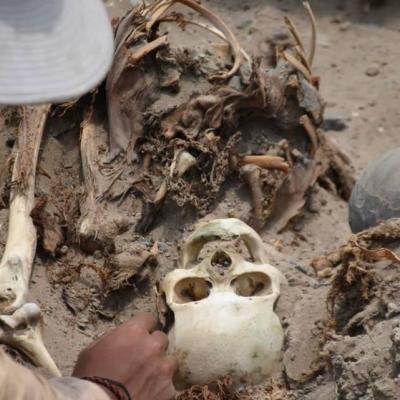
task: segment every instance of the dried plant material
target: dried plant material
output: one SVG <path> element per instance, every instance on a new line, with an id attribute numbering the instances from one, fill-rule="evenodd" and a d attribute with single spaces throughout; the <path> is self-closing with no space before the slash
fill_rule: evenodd
<path id="1" fill-rule="evenodd" d="M 283 385 L 273 382 L 268 385 L 251 387 L 239 390 L 235 388 L 230 378 L 226 377 L 217 381 L 204 386 L 196 385 L 186 391 L 180 392 L 177 396 L 177 400 L 294 400 L 294 398 L 287 389 L 284 388 Z"/>
<path id="2" fill-rule="evenodd" d="M 372 249 L 371 250 L 363 247 L 359 245 L 356 241 L 351 241 L 352 244 L 363 252 L 366 257 L 376 261 L 383 260 L 388 260 L 396 263 L 400 263 L 400 258 L 397 254 L 386 248 Z"/>
<path id="3" fill-rule="evenodd" d="M 64 242 L 64 235 L 62 231 L 62 219 L 54 205 L 49 203 L 47 197 L 43 196 L 38 198 L 34 208 L 31 213 L 31 216 L 38 232 L 38 237 L 44 250 L 53 256 L 55 256 L 57 250 Z"/>
<path id="4" fill-rule="evenodd" d="M 148 278 L 150 276 L 151 272 L 157 264 L 157 262 L 153 251 L 148 249 L 146 246 L 138 244 L 133 244 L 128 250 L 113 256 L 109 259 L 110 276 L 107 283 L 107 290 L 114 291 L 128 286 L 132 286 L 134 278 L 141 281 Z"/>
<path id="5" fill-rule="evenodd" d="M 346 307 L 351 305 L 351 309 L 358 310 L 373 296 L 373 288 L 375 284 L 375 273 L 372 267 L 374 260 L 387 260 L 398 263 L 400 258 L 387 248 L 379 248 L 375 250 L 371 248 L 397 242 L 400 238 L 400 219 L 391 219 L 383 222 L 379 225 L 351 237 L 348 243 L 340 248 L 340 256 L 337 256 L 336 261 L 341 265 L 334 278 L 330 292 L 327 300 L 330 311 L 335 316 L 338 312 L 337 307 Z M 358 312 L 354 310 L 353 315 Z"/>

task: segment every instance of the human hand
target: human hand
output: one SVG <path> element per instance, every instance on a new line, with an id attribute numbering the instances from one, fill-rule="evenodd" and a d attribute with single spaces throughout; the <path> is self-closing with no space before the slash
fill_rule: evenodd
<path id="1" fill-rule="evenodd" d="M 170 400 L 175 397 L 176 392 L 172 382 L 173 376 L 177 368 L 177 364 L 174 358 L 166 356 L 165 352 L 168 345 L 167 335 L 159 331 L 154 331 L 156 324 L 155 318 L 148 314 L 141 314 L 128 321 L 96 341 L 80 353 L 73 373 L 74 377 L 87 377 L 96 376 L 114 380 L 124 385 L 134 400 Z"/>

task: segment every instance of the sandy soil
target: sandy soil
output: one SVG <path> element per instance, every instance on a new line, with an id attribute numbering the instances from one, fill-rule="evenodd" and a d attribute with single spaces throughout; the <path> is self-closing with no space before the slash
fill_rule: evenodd
<path id="1" fill-rule="evenodd" d="M 399 303 L 399 296 L 394 294 L 400 275 L 390 266 L 384 265 L 381 303 L 368 309 L 368 327 L 352 335 L 343 334 L 321 347 L 324 323 L 328 318 L 325 302 L 330 280 L 317 280 L 310 265 L 313 258 L 337 247 L 349 238 L 350 232 L 347 220 L 347 203 L 318 186 L 303 219 L 294 228 L 277 235 L 273 230 L 264 232 L 262 237 L 269 243 L 282 242 L 282 252 L 290 260 L 280 266 L 289 283 L 283 288 L 277 309 L 285 327 L 286 339 L 284 366 L 287 388 L 299 399 L 364 399 L 395 399 L 400 390 L 398 375 L 400 343 L 398 314 L 387 311 L 387 305 Z M 347 125 L 343 131 L 326 131 L 350 157 L 358 175 L 371 159 L 400 144 L 399 128 L 400 124 L 400 72 L 398 67 L 400 60 L 399 38 L 400 5 L 394 0 L 388 0 L 384 7 L 364 13 L 358 1 L 314 1 L 313 6 L 318 19 L 319 33 L 315 72 L 321 76 L 321 92 L 327 103 L 326 115 L 338 117 Z M 59 262 L 38 251 L 31 286 L 30 299 L 38 303 L 45 311 L 45 342 L 64 374 L 70 373 L 79 350 L 106 330 L 142 310 L 154 311 L 154 294 L 151 285 L 133 287 L 111 300 L 112 304 L 105 312 L 97 298 L 101 285 L 90 271 L 71 287 L 49 283 L 48 275 Z M 290 15 L 307 38 L 309 31 L 300 2 L 281 0 L 209 0 L 203 2 L 215 9 L 228 22 L 240 39 L 243 46 L 250 54 L 260 54 L 269 41 L 285 30 L 282 19 L 285 14 Z M 52 186 L 61 184 L 79 188 L 81 181 L 79 146 L 79 130 L 74 125 L 66 132 L 54 132 L 46 135 L 39 163 L 47 173 L 38 175 L 38 194 L 51 192 Z M 193 222 L 177 212 L 150 232 L 144 243 L 148 245 L 157 239 L 160 250 L 159 263 L 154 276 L 155 280 L 175 267 L 178 256 L 178 245 L 193 228 Z M 245 201 L 240 202 L 229 190 L 211 214 L 203 218 L 241 216 L 249 212 L 251 206 Z M 4 247 L 7 224 L 7 209 L 0 209 L 0 252 Z M 129 2 L 106 1 L 113 15 L 121 15 Z M 136 239 L 132 230 L 118 238 L 118 246 L 123 248 Z M 329 359 L 329 368 L 315 372 L 322 351 Z M 87 257 L 86 262 L 102 263 L 101 254 L 96 253 Z M 10 150 L 3 137 L 0 144 L 0 154 L 6 156 Z M 91 293 L 90 305 L 86 304 L 76 293 Z M 72 249 L 64 248 L 69 257 L 64 267 L 75 258 Z M 390 297 L 385 289 L 390 286 Z M 56 177 L 52 182 L 47 176 Z"/>

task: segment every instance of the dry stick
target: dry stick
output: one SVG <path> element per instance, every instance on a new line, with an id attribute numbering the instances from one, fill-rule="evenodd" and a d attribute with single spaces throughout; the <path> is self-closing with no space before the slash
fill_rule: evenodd
<path id="1" fill-rule="evenodd" d="M 212 22 L 212 24 L 218 28 L 225 36 L 230 45 L 233 53 L 234 59 L 234 64 L 229 72 L 212 76 L 212 78 L 220 80 L 230 79 L 229 78 L 236 74 L 240 67 L 242 62 L 242 58 L 241 49 L 240 45 L 237 39 L 230 29 L 221 18 L 212 12 L 212 11 L 198 3 L 192 0 L 172 0 L 172 2 L 168 2 L 165 7 L 163 7 L 165 13 L 174 3 L 180 3 L 196 11 L 203 16 Z M 146 25 L 146 29 L 149 31 L 157 20 L 157 19 L 153 19 Z M 162 15 L 157 14 L 158 19 L 162 17 Z"/>
<path id="2" fill-rule="evenodd" d="M 303 5 L 307 11 L 307 13 L 309 17 L 311 22 L 312 32 L 310 46 L 310 51 L 309 55 L 308 62 L 311 68 L 313 63 L 316 49 L 317 33 L 317 26 L 315 17 L 311 7 L 308 0 L 305 1 L 303 1 Z"/>
<path id="3" fill-rule="evenodd" d="M 309 117 L 307 116 L 309 115 L 303 115 L 300 119 L 300 123 L 305 129 L 308 134 L 309 137 L 312 145 L 311 154 L 313 156 L 314 156 L 317 150 L 319 142 L 318 138 L 318 134 L 316 129 L 313 123 Z"/>
<path id="4" fill-rule="evenodd" d="M 34 205 L 34 197 L 36 170 L 41 140 L 50 108 L 50 104 L 38 106 L 29 106 L 23 107 L 23 116 L 18 133 L 16 158 L 13 169 L 12 180 L 13 184 L 10 199 L 8 236 L 3 256 L 0 265 L 0 313 L 9 313 L 14 311 L 22 305 L 26 300 L 36 247 L 37 234 L 31 216 Z"/>

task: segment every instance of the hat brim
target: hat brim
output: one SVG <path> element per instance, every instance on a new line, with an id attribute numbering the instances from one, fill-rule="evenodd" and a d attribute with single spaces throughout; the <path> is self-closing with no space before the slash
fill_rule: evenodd
<path id="1" fill-rule="evenodd" d="M 12 0 L 8 1 L 0 1 L 0 103 L 9 105 L 43 103 L 58 103 L 78 97 L 91 90 L 104 79 L 111 65 L 114 53 L 113 34 L 107 11 L 100 0 Z"/>

